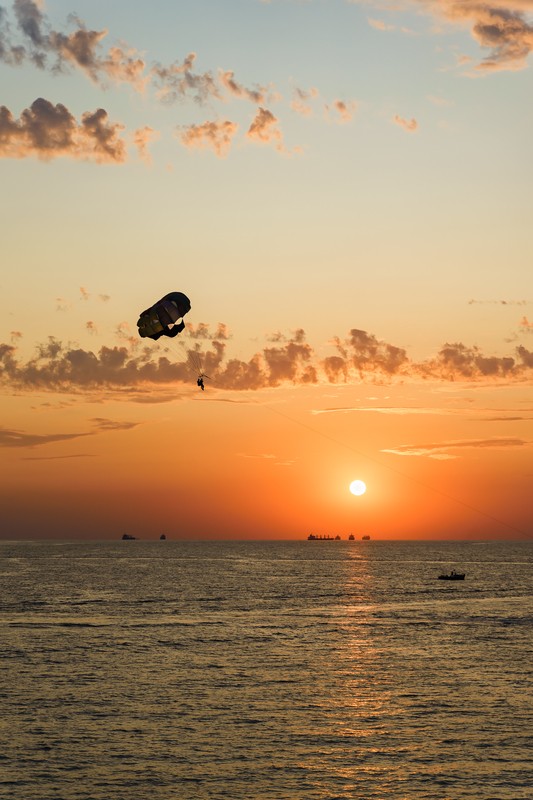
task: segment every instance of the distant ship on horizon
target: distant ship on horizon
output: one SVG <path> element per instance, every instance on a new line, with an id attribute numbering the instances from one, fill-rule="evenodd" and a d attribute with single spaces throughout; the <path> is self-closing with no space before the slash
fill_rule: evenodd
<path id="1" fill-rule="evenodd" d="M 336 541 L 341 540 L 340 535 L 333 536 L 329 535 L 317 535 L 311 534 L 306 538 L 310 541 Z"/>

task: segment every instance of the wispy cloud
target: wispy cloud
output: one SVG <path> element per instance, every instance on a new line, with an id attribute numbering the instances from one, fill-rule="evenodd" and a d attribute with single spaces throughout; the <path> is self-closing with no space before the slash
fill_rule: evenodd
<path id="1" fill-rule="evenodd" d="M 213 74 L 209 71 L 203 73 L 194 71 L 195 62 L 197 57 L 197 53 L 191 52 L 186 56 L 182 62 L 176 61 L 169 65 L 156 64 L 151 71 L 159 99 L 166 103 L 172 103 L 185 98 L 191 98 L 198 103 L 203 103 L 209 98 L 221 99 L 222 95 L 220 86 Z"/>
<path id="2" fill-rule="evenodd" d="M 12 429 L 0 428 L 0 447 L 12 447 L 16 448 L 33 447 L 51 443 L 55 443 L 92 435 L 92 432 L 88 432 L 46 434 L 40 434 L 28 433 Z"/>
<path id="3" fill-rule="evenodd" d="M 41 434 L 28 432 L 0 427 L 0 447 L 19 448 L 32 448 L 54 443 L 70 441 L 74 439 L 97 435 L 99 433 L 111 431 L 120 431 L 129 430 L 140 424 L 136 422 L 117 421 L 104 418 L 97 417 L 90 420 L 93 424 L 93 430 L 84 432 L 57 433 Z"/>
<path id="4" fill-rule="evenodd" d="M 393 31 L 397 28 L 394 24 L 386 23 L 382 20 L 373 18 L 368 18 L 368 24 L 373 28 L 377 30 L 385 32 L 388 31 Z"/>
<path id="5" fill-rule="evenodd" d="M 456 409 L 444 409 L 440 407 L 433 408 L 421 407 L 404 407 L 382 406 L 354 406 L 350 407 L 331 407 L 311 410 L 313 415 L 329 414 L 370 413 L 375 413 L 387 415 L 403 416 L 418 415 L 454 415 L 463 414 L 462 410 Z"/>
<path id="6" fill-rule="evenodd" d="M 72 454 L 57 456 L 23 456 L 23 460 L 28 461 L 44 461 L 61 460 L 70 459 L 87 458 L 91 458 L 95 457 L 95 454 L 83 453 L 76 454 Z"/>
<path id="7" fill-rule="evenodd" d="M 159 132 L 148 126 L 144 126 L 135 131 L 133 137 L 133 143 L 137 150 L 140 159 L 148 164 L 152 164 L 152 157 L 149 151 L 148 147 L 151 142 L 157 140 L 160 136 Z"/>
<path id="8" fill-rule="evenodd" d="M 264 460 L 273 462 L 273 466 L 291 466 L 297 462 L 293 459 L 285 459 L 281 460 L 277 455 L 269 453 L 244 453 L 236 453 L 237 457 L 256 460 Z"/>
<path id="9" fill-rule="evenodd" d="M 195 124 L 188 126 L 181 126 L 177 132 L 180 139 L 183 145 L 188 148 L 205 148 L 212 149 L 216 155 L 223 158 L 228 154 L 234 137 L 237 132 L 238 128 L 237 124 L 228 120 L 221 121 L 207 121 L 201 124 Z"/>
<path id="10" fill-rule="evenodd" d="M 343 406 L 312 409 L 311 415 L 366 413 L 372 413 L 395 416 L 453 416 L 468 417 L 473 421 L 480 421 L 489 423 L 496 422 L 518 422 L 530 420 L 531 415 L 524 415 L 522 411 L 515 413 L 508 411 L 495 417 L 496 409 L 464 407 L 447 407 L 437 406 L 431 407 L 411 406 L 407 407 L 391 406 L 366 405 L 366 406 Z"/>
<path id="11" fill-rule="evenodd" d="M 355 102 L 346 102 L 337 98 L 331 105 L 326 105 L 325 109 L 328 116 L 340 124 L 350 122 L 353 118 L 357 107 Z"/>
<path id="12" fill-rule="evenodd" d="M 291 102 L 291 107 L 293 111 L 305 117 L 310 117 L 313 113 L 312 102 L 319 97 L 319 90 L 315 87 L 306 90 L 296 87 L 293 91 L 293 98 Z"/>
<path id="13" fill-rule="evenodd" d="M 402 456 L 420 456 L 443 460 L 448 459 L 456 458 L 459 456 L 454 451 L 468 449 L 507 449 L 521 447 L 530 447 L 533 442 L 517 438 L 496 437 L 491 439 L 469 440 L 462 440 L 416 445 L 402 445 L 396 448 L 384 449 L 381 452 Z"/>
<path id="14" fill-rule="evenodd" d="M 237 455 L 240 457 L 252 459 L 273 460 L 277 458 L 277 456 L 273 454 L 269 453 L 252 454 L 248 453 L 238 453 Z"/>
<path id="15" fill-rule="evenodd" d="M 533 301 L 527 300 L 500 299 L 500 300 L 489 299 L 485 300 L 472 299 L 468 301 L 468 305 L 479 304 L 491 304 L 507 306 L 507 305 L 514 306 L 522 306 L 527 305 L 533 302 Z"/>
<path id="16" fill-rule="evenodd" d="M 393 118 L 393 122 L 404 130 L 409 133 L 415 133 L 418 129 L 418 123 L 416 119 L 412 118 L 408 120 L 396 114 Z"/>
<path id="17" fill-rule="evenodd" d="M 187 323 L 186 326 L 187 333 L 190 338 L 208 340 L 226 340 L 231 338 L 231 334 L 228 326 L 223 323 L 218 323 L 215 332 L 211 331 L 209 327 L 206 323 L 199 323 L 195 325 L 191 323 Z"/>
<path id="18" fill-rule="evenodd" d="M 224 71 L 220 69 L 219 74 L 220 81 L 223 87 L 228 91 L 231 96 L 246 100 L 257 105 L 261 105 L 265 102 L 267 97 L 268 87 L 259 86 L 252 89 L 246 88 L 235 79 L 234 72 L 230 70 Z"/>

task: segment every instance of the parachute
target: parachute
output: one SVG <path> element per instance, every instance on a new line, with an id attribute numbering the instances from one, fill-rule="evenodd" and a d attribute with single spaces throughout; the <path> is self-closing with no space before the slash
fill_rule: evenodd
<path id="1" fill-rule="evenodd" d="M 147 337 L 156 340 L 162 336 L 175 337 L 186 327 L 182 317 L 191 310 L 191 306 L 189 298 L 181 292 L 171 292 L 141 313 L 137 323 L 139 336 L 143 338 Z"/>
<path id="2" fill-rule="evenodd" d="M 175 337 L 185 329 L 185 324 L 182 317 L 191 310 L 191 304 L 189 298 L 181 292 L 171 292 L 141 313 L 137 323 L 139 336 L 143 338 L 150 338 L 157 341 L 161 336 Z M 181 342 L 182 347 L 186 354 L 189 367 L 198 374 L 197 385 L 204 391 L 203 378 L 209 378 L 202 370 L 202 356 L 197 347 L 189 349 Z"/>

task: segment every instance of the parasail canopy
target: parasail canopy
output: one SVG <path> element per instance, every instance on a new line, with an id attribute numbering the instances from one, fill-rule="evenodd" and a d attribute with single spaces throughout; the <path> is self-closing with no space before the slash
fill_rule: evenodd
<path id="1" fill-rule="evenodd" d="M 180 292 L 171 292 L 141 313 L 137 324 L 140 337 L 156 340 L 162 336 L 175 337 L 186 327 L 182 317 L 191 310 L 190 300 L 186 295 Z"/>

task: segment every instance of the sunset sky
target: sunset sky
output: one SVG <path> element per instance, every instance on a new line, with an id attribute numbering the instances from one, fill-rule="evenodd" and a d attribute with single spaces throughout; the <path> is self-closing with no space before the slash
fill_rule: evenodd
<path id="1" fill-rule="evenodd" d="M 2 538 L 117 539 L 125 532 L 143 539 L 304 538 L 310 533 L 389 539 L 525 539 L 533 534 L 533 227 L 532 222 L 533 142 L 533 0 L 391 0 L 152 0 L 151 4 L 123 0 L 0 0 L 0 168 L 2 211 L 2 264 L 0 284 L 0 497 Z M 192 300 L 185 333 L 174 339 L 140 340 L 135 326 L 140 312 L 171 290 L 183 292 Z M 207 391 L 199 391 L 186 351 L 201 350 Z M 353 479 L 365 480 L 367 492 L 357 498 L 348 491 Z"/>

